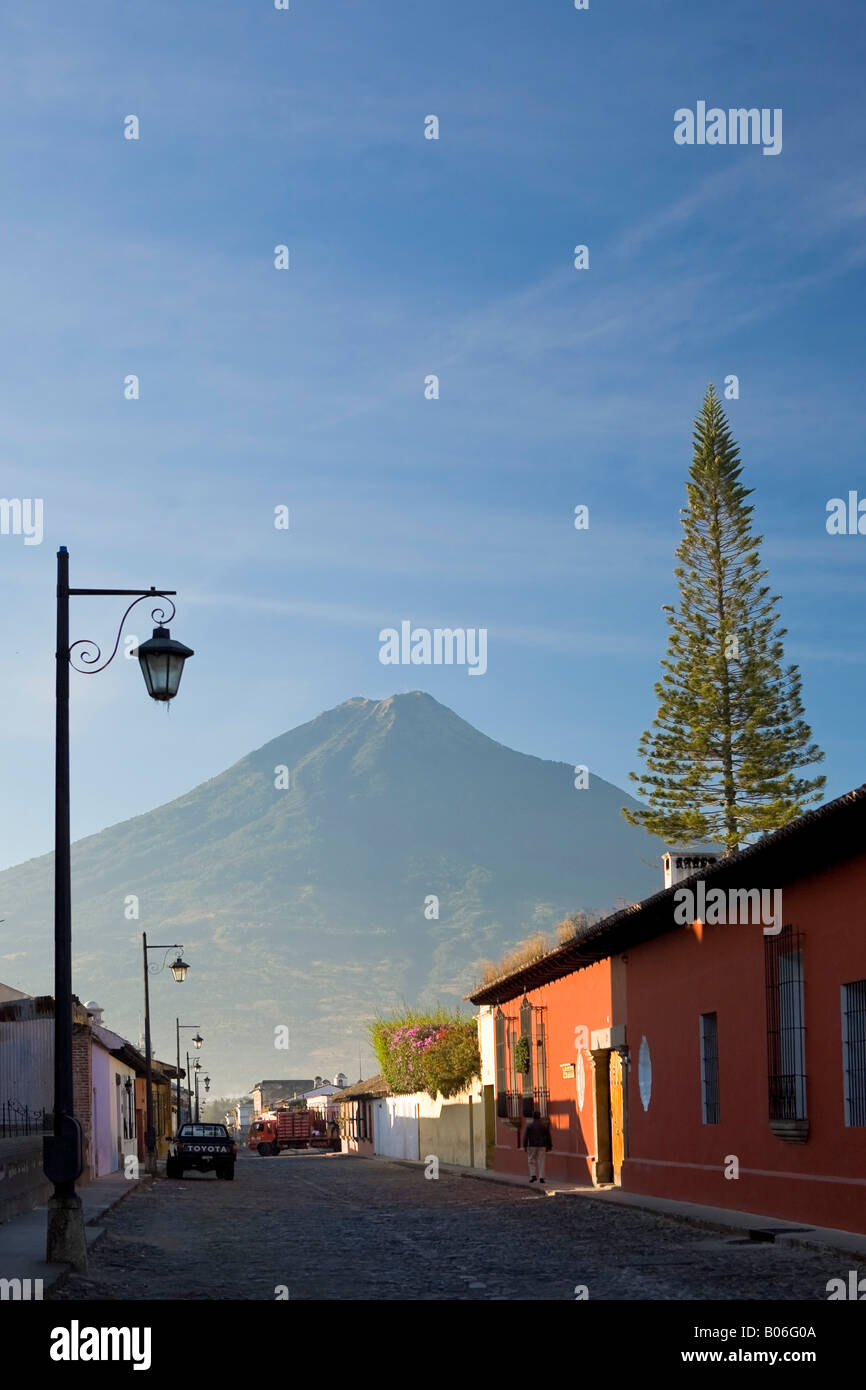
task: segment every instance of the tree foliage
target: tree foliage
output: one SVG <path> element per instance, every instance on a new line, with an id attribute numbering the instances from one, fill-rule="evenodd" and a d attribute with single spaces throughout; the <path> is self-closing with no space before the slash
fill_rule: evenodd
<path id="1" fill-rule="evenodd" d="M 404 1094 L 425 1091 L 433 1098 L 440 1094 L 446 1099 L 463 1090 L 481 1070 L 476 1021 L 444 1010 L 430 1014 L 408 1011 L 400 1017 L 388 1020 L 380 1019 L 370 1026 L 371 1040 L 384 1077 L 393 1093 Z"/>
<path id="2" fill-rule="evenodd" d="M 742 485 L 739 452 L 714 387 L 710 384 L 694 428 L 694 451 L 675 573 L 680 589 L 679 606 L 666 612 L 670 630 L 661 681 L 654 688 L 660 704 L 653 726 L 643 734 L 638 751 L 648 771 L 630 774 L 647 806 L 637 812 L 622 808 L 627 821 L 680 846 L 712 840 L 731 854 L 756 835 L 776 830 L 798 817 L 809 804 L 819 800 L 825 777 L 802 778 L 797 771 L 823 759 L 804 720 L 798 667 L 786 665 L 777 610 L 778 599 L 763 582 L 769 571 L 760 567 L 759 546 L 763 538 L 752 534 L 751 491 Z"/>

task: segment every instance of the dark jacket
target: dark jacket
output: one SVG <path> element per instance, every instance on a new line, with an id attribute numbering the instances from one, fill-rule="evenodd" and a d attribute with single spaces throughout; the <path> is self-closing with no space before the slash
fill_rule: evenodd
<path id="1" fill-rule="evenodd" d="M 530 1121 L 526 1128 L 523 1139 L 523 1147 L 542 1147 L 548 1150 L 552 1149 L 552 1141 L 548 1124 L 543 1119 L 538 1121 Z"/>

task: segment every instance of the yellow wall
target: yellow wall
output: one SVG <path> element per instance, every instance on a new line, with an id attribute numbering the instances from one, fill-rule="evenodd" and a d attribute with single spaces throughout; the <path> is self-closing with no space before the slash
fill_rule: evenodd
<path id="1" fill-rule="evenodd" d="M 440 1162 L 469 1167 L 485 1168 L 485 1154 L 484 1109 L 481 1084 L 476 1080 L 471 1087 L 446 1100 L 439 1095 L 434 1102 L 425 1092 L 411 1098 L 418 1102 L 419 1156 L 422 1161 L 429 1156 L 436 1156 Z"/>

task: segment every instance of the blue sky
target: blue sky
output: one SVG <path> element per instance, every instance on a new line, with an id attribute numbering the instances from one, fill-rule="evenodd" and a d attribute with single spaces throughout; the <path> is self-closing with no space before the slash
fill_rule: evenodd
<path id="1" fill-rule="evenodd" d="M 727 403 L 784 625 L 832 796 L 866 780 L 866 738 L 862 729 L 864 538 L 826 535 L 826 500 L 866 486 L 863 463 L 864 27 L 855 4 L 594 1 L 581 13 L 566 0 L 357 3 L 293 0 L 287 13 L 264 1 L 112 4 L 21 8 L 5 20 L 0 149 L 4 210 L 0 234 L 0 496 L 44 498 L 43 544 L 0 535 L 3 603 L 0 858 L 3 867 L 52 848 L 54 551 L 69 546 L 73 585 L 177 588 L 176 635 L 197 650 L 170 714 L 147 700 L 139 674 L 120 659 L 100 677 L 72 676 L 73 834 L 82 836 L 174 798 L 281 732 L 350 697 L 424 688 L 492 737 L 526 752 L 578 763 L 623 786 L 651 717 L 687 475 L 692 425 L 708 381 L 738 374 L 741 399 Z M 488 628 L 488 674 L 472 679 L 464 668 L 383 668 L 377 632 L 407 619 L 418 625 Z M 783 108 L 783 150 L 674 145 L 674 109 L 697 104 Z M 77 600 L 71 634 L 113 640 L 123 606 Z M 590 505 L 590 531 L 572 528 L 575 504 Z M 590 270 L 572 268 L 576 243 L 590 246 Z M 290 246 L 291 270 L 274 270 L 274 246 Z M 276 505 L 291 507 L 290 531 L 273 529 Z M 126 374 L 140 376 L 141 399 L 123 399 Z M 141 140 L 122 138 L 127 114 L 140 117 Z M 440 400 L 424 400 L 427 374 L 440 376 Z M 424 140 L 426 115 L 439 116 L 440 140 Z"/>

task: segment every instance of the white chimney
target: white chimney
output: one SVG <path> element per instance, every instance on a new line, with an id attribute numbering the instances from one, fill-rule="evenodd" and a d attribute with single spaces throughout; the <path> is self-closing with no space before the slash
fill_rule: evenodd
<path id="1" fill-rule="evenodd" d="M 91 1000 L 84 1003 L 84 1008 L 91 1016 L 93 1023 L 98 1026 L 102 1025 L 104 1010 L 103 1006 L 99 1005 L 97 1001 Z"/>
<path id="2" fill-rule="evenodd" d="M 693 849 L 670 849 L 661 856 L 664 870 L 664 887 L 668 889 L 702 869 L 711 867 L 717 863 L 719 855 Z"/>

